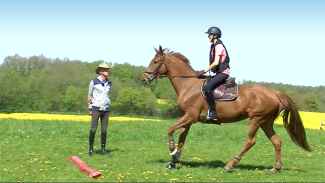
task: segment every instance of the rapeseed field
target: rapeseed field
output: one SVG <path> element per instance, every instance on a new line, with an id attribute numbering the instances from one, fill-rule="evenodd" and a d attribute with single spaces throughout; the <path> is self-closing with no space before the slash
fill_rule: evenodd
<path id="1" fill-rule="evenodd" d="M 312 112 L 300 111 L 300 116 L 303 122 L 304 127 L 310 129 L 315 129 L 319 130 L 321 126 L 320 125 L 321 120 L 325 120 L 325 113 Z M 281 115 L 276 119 L 275 124 L 283 124 L 283 120 Z M 325 123 L 324 121 L 323 123 Z"/>
<path id="2" fill-rule="evenodd" d="M 30 120 L 58 120 L 63 121 L 61 120 L 68 121 L 90 121 L 92 116 L 88 115 L 74 115 L 54 114 L 32 113 L 11 113 L 9 114 L 0 114 L 0 119 L 7 118 L 15 119 Z M 299 112 L 303 122 L 305 128 L 311 129 L 315 129 L 319 130 L 320 128 L 321 120 L 325 119 L 325 113 L 311 112 L 299 111 L 301 112 Z M 153 121 L 158 122 L 162 120 L 158 119 L 154 119 L 135 117 L 126 117 L 118 116 L 116 117 L 110 117 L 110 120 L 117 121 Z M 282 117 L 281 115 L 276 119 L 275 124 L 279 124 L 282 125 L 283 123 Z"/>
<path id="3" fill-rule="evenodd" d="M 1 114 L 0 112 L 0 119 L 7 118 L 25 120 L 50 120 L 69 121 L 91 121 L 91 116 L 89 115 L 73 115 L 53 114 L 33 113 L 19 113 Z M 160 121 L 162 120 L 156 119 L 139 118 L 133 117 L 124 117 L 118 116 L 120 117 L 110 117 L 110 120 L 119 121 Z"/>

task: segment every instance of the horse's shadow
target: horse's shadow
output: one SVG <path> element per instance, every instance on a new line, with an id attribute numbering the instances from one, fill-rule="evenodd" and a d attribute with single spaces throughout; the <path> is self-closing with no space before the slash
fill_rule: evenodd
<path id="1" fill-rule="evenodd" d="M 185 166 L 193 168 L 198 167 L 216 168 L 223 168 L 225 165 L 225 163 L 221 161 L 217 160 L 217 161 L 201 162 L 184 161 L 181 161 L 182 166 Z"/>
<path id="2" fill-rule="evenodd" d="M 225 168 L 223 167 L 227 164 L 225 162 L 217 160 L 218 161 L 200 162 L 193 162 L 183 161 L 180 163 L 184 166 L 188 166 L 192 168 L 193 167 L 199 167 L 216 168 Z M 239 164 L 234 166 L 235 169 L 248 170 L 254 170 L 259 169 L 257 170 L 271 169 L 274 167 L 270 166 L 259 166 L 247 164 Z"/>
<path id="3" fill-rule="evenodd" d="M 195 168 L 199 167 L 214 168 L 219 168 L 223 169 L 226 164 L 227 163 L 218 160 L 217 161 L 201 162 L 183 161 L 181 161 L 181 167 L 186 167 Z M 248 171 L 255 170 L 269 170 L 273 168 L 272 166 L 257 165 L 247 164 L 239 164 L 234 166 L 235 170 L 250 170 Z M 160 159 L 160 160 L 154 162 L 158 162 L 162 164 L 166 164 L 169 163 L 164 160 Z M 287 168 L 282 168 L 281 171 L 290 171 L 294 169 L 290 168 L 285 167 Z M 297 169 L 297 171 L 302 172 L 307 172 L 301 169 Z"/>
<path id="4" fill-rule="evenodd" d="M 215 168 L 219 168 L 223 169 L 226 164 L 226 163 L 222 161 L 217 160 L 215 161 L 201 162 L 185 161 L 181 161 L 182 168 L 183 167 L 189 167 L 194 168 L 198 167 Z M 234 166 L 235 169 L 248 170 L 257 170 L 255 169 L 262 170 L 271 169 L 274 167 L 270 166 L 266 166 L 260 165 L 259 166 L 248 164 L 239 164 Z M 165 164 L 169 163 L 164 160 L 160 159 L 160 160 L 154 162 L 158 162 L 164 164 Z"/>

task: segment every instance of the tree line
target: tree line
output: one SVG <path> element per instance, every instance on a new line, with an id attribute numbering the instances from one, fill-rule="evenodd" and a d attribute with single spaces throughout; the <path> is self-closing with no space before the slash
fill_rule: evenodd
<path id="1" fill-rule="evenodd" d="M 104 61 L 100 60 L 89 63 L 76 60 L 62 59 L 64 60 L 47 58 L 43 55 L 26 58 L 17 55 L 5 57 L 3 64 L 0 67 L 0 112 L 8 113 L 15 112 L 52 112 L 75 113 L 86 114 L 88 111 L 87 98 L 89 82 L 97 76 L 95 70 L 99 64 Z M 135 115 L 139 116 L 176 117 L 179 115 L 176 102 L 177 98 L 176 94 L 169 80 L 167 79 L 161 79 L 148 85 L 143 85 L 140 79 L 145 67 L 141 66 L 133 66 L 128 63 L 120 64 L 115 63 L 111 69 L 109 78 L 112 82 L 112 89 L 110 94 L 112 115 Z M 243 84 L 259 84 L 271 89 L 282 91 L 291 97 L 295 102 L 300 110 L 325 112 L 325 91 L 323 86 L 315 87 L 297 86 L 272 83 L 260 83 L 246 80 L 236 83 Z M 165 99 L 168 104 L 157 104 L 156 99 Z"/>

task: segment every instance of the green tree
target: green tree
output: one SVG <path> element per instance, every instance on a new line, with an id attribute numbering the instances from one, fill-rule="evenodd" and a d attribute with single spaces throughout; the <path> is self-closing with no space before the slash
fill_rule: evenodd
<path id="1" fill-rule="evenodd" d="M 87 93 L 85 89 L 83 91 L 83 89 L 72 86 L 70 86 L 69 88 L 68 86 L 64 99 L 64 101 L 66 105 L 67 110 L 70 111 L 76 112 L 76 111 L 80 113 L 81 112 L 85 112 L 85 111 L 87 108 Z"/>
<path id="2" fill-rule="evenodd" d="M 312 112 L 318 111 L 319 105 L 319 103 L 317 97 L 315 93 L 308 93 L 304 96 L 303 100 L 305 104 L 306 104 L 308 108 L 307 110 L 310 111 L 314 111 Z"/>
<path id="3" fill-rule="evenodd" d="M 111 106 L 113 111 L 121 115 L 155 115 L 156 113 L 156 98 L 152 92 L 147 88 L 143 87 L 137 88 L 128 87 L 124 88 L 119 92 L 115 101 Z"/>
<path id="4" fill-rule="evenodd" d="M 116 100 L 117 96 L 120 91 L 121 90 L 126 87 L 127 87 L 129 86 L 125 86 L 123 82 L 122 82 L 116 77 L 112 76 L 109 78 L 111 81 L 111 87 L 110 96 L 109 96 L 111 101 L 114 102 Z"/>
<path id="5" fill-rule="evenodd" d="M 132 78 L 131 72 L 129 68 L 129 64 L 119 65 L 121 64 L 115 64 L 110 70 L 111 75 L 113 75 L 115 77 L 119 78 L 120 81 L 125 82 L 130 82 L 131 80 L 131 76 Z"/>
<path id="6" fill-rule="evenodd" d="M 284 93 L 290 97 L 298 107 L 299 110 L 304 109 L 304 104 L 302 100 L 301 99 L 301 95 L 295 91 L 289 90 L 284 92 Z"/>
<path id="7" fill-rule="evenodd" d="M 0 110 L 6 112 L 19 112 L 30 111 L 31 109 L 30 107 L 32 102 L 29 97 L 30 89 L 29 85 L 23 77 L 21 77 L 21 73 L 17 72 L 15 68 L 3 68 L 1 69 L 0 80 Z"/>
<path id="8" fill-rule="evenodd" d="M 155 86 L 154 92 L 157 98 L 162 99 L 173 100 L 177 100 L 177 96 L 175 91 L 169 79 L 163 78 L 165 79 L 160 79 L 157 83 L 156 88 Z"/>
<path id="9" fill-rule="evenodd" d="M 53 106 L 52 102 L 48 101 L 50 100 L 44 99 L 40 99 L 38 100 L 37 100 L 33 103 L 32 108 L 33 106 L 33 111 L 46 112 L 48 112 L 52 110 L 52 104 Z"/>
<path id="10" fill-rule="evenodd" d="M 179 118 L 181 115 L 181 113 L 178 107 L 177 102 L 176 100 L 165 100 L 166 103 L 164 104 L 158 104 L 157 107 L 157 111 L 158 109 L 157 115 L 161 118 L 167 119 L 170 118 Z"/>

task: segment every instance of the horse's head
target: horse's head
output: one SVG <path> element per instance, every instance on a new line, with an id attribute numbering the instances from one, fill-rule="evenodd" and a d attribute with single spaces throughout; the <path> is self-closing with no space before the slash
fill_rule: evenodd
<path id="1" fill-rule="evenodd" d="M 158 51 L 155 47 L 156 54 L 154 58 L 151 61 L 149 65 L 144 72 L 141 78 L 141 79 L 144 84 L 150 84 L 150 82 L 158 77 L 158 75 L 162 75 L 167 73 L 167 70 L 165 65 L 164 62 L 166 54 L 165 53 L 165 49 L 161 49 L 163 48 L 160 45 Z"/>

